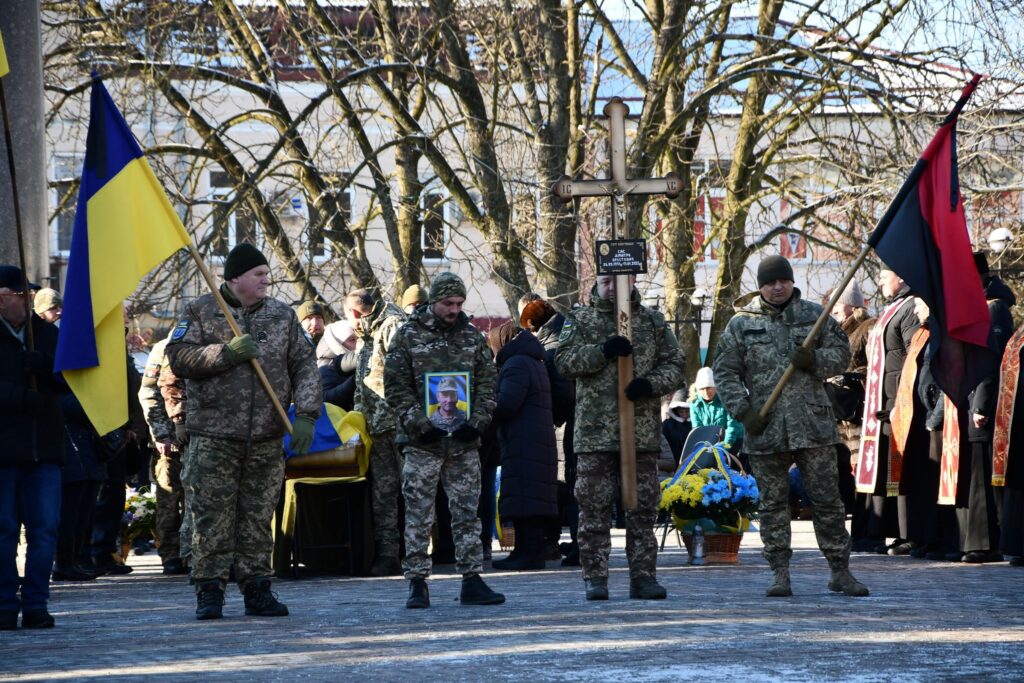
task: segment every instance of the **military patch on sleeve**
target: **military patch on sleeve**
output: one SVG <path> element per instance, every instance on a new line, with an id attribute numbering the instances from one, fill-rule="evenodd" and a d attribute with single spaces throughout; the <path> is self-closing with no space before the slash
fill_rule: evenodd
<path id="1" fill-rule="evenodd" d="M 567 339 L 570 335 L 573 328 L 574 322 L 572 318 L 567 318 L 564 323 L 559 336 L 558 341 L 561 342 Z"/>
<path id="2" fill-rule="evenodd" d="M 176 326 L 172 332 L 170 339 L 170 342 L 177 342 L 183 338 L 189 329 L 189 320 L 181 320 Z"/>

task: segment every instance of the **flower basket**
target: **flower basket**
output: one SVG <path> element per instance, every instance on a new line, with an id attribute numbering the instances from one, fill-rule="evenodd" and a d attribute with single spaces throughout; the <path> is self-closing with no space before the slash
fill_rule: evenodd
<path id="1" fill-rule="evenodd" d="M 694 529 L 700 524 L 704 538 L 704 562 L 711 564 L 738 564 L 738 552 L 744 531 L 749 528 L 751 516 L 756 515 L 759 499 L 759 493 L 756 482 L 750 475 L 728 468 L 730 456 L 722 444 L 704 444 L 688 459 L 673 478 L 663 483 L 660 510 L 671 514 L 674 525 L 681 535 L 692 560 Z M 694 467 L 704 451 L 712 455 L 715 466 L 698 470 Z"/>
<path id="2" fill-rule="evenodd" d="M 744 533 L 722 533 L 712 532 L 704 534 L 704 564 L 739 564 L 738 553 Z M 688 533 L 682 533 L 683 541 L 691 560 L 693 556 L 693 535 Z"/>

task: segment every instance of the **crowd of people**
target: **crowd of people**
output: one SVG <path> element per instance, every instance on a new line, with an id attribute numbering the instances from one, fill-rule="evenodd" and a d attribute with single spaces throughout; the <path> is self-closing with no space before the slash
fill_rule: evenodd
<path id="1" fill-rule="evenodd" d="M 740 299 L 711 359 L 687 392 L 680 344 L 661 313 L 643 305 L 631 280 L 632 335 L 628 340 L 616 332 L 614 276 L 599 276 L 585 303 L 562 313 L 537 293 L 523 295 L 515 319 L 482 333 L 466 313 L 466 284 L 454 273 L 437 274 L 427 288 L 411 286 L 396 303 L 367 288 L 345 294 L 341 319 L 329 323 L 325 304 L 309 300 L 294 308 L 268 295 L 271 268 L 254 246 L 240 243 L 226 257 L 220 290 L 190 301 L 178 323 L 151 347 L 141 375 L 128 362 L 131 417 L 122 428 L 100 437 L 53 365 L 62 303 L 60 293 L 31 284 L 16 266 L 0 266 L 0 427 L 8 445 L 0 459 L 0 629 L 50 627 L 49 581 L 90 581 L 105 573 L 130 573 L 118 537 L 128 481 L 151 481 L 158 501 L 154 534 L 165 575 L 188 575 L 196 593 L 196 619 L 222 618 L 228 582 L 238 583 L 247 615 L 286 616 L 289 610 L 272 589 L 272 519 L 284 478 L 283 437 L 291 454 L 308 452 L 324 402 L 363 414 L 372 443 L 369 462 L 375 576 L 405 575 L 408 608 L 430 607 L 428 581 L 434 563 L 452 563 L 463 578 L 458 599 L 464 604 L 489 605 L 506 601 L 481 578 L 487 563 L 497 570 L 531 571 L 552 560 L 581 569 L 586 600 L 607 600 L 611 525 L 625 527 L 630 599 L 665 599 L 668 590 L 657 580 L 656 525 L 661 481 L 679 467 L 690 430 L 712 426 L 761 488 L 760 530 L 772 576 L 767 596 L 790 596 L 790 518 L 807 510 L 830 569 L 829 589 L 855 597 L 869 592 L 849 571 L 849 552 L 875 552 L 936 560 L 1024 564 L 1024 453 L 1019 369 L 1024 330 L 1012 331 L 1013 293 L 977 259 L 991 314 L 990 358 L 979 359 L 967 411 L 942 396 L 928 361 L 928 309 L 895 273 L 883 269 L 879 285 L 886 305 L 873 317 L 856 283 L 844 291 L 818 338 L 804 345 L 823 307 L 802 297 L 786 258 L 766 256 L 757 267 L 758 290 Z M 634 405 L 638 502 L 629 510 L 620 501 L 617 361 L 631 356 L 634 376 L 623 391 Z M 509 556 L 491 561 L 497 516 L 515 532 Z M 790 364 L 797 369 L 773 408 L 761 409 Z M 28 541 L 23 579 L 14 563 L 22 524 Z M 274 402 L 294 408 L 292 424 L 284 423 Z"/>

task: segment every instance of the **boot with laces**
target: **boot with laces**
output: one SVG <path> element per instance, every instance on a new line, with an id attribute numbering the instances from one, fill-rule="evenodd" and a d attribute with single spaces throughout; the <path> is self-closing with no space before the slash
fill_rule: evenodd
<path id="1" fill-rule="evenodd" d="M 211 580 L 200 580 L 196 582 L 197 603 L 196 616 L 197 620 L 221 619 L 223 615 L 224 593 L 224 586 L 218 578 Z"/>
<path id="2" fill-rule="evenodd" d="M 288 616 L 289 612 L 287 606 L 277 600 L 277 596 L 271 589 L 271 582 L 269 578 L 259 578 L 250 580 L 246 583 L 243 589 L 245 610 L 245 614 L 251 616 L 277 617 Z"/>

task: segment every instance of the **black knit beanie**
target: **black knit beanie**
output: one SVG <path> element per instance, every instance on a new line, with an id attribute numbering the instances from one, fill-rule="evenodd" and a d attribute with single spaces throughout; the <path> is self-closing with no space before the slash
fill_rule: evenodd
<path id="1" fill-rule="evenodd" d="M 757 278 L 758 288 L 762 287 L 766 284 L 778 280 L 785 280 L 794 281 L 794 273 L 790 262 L 784 257 L 780 255 L 771 255 L 764 258 L 760 263 L 757 270 Z"/>
<path id="2" fill-rule="evenodd" d="M 229 280 L 233 279 L 256 267 L 263 265 L 269 265 L 267 260 L 263 253 L 253 245 L 248 243 L 242 243 L 235 246 L 229 253 L 225 261 L 224 272 L 224 279 Z"/>

